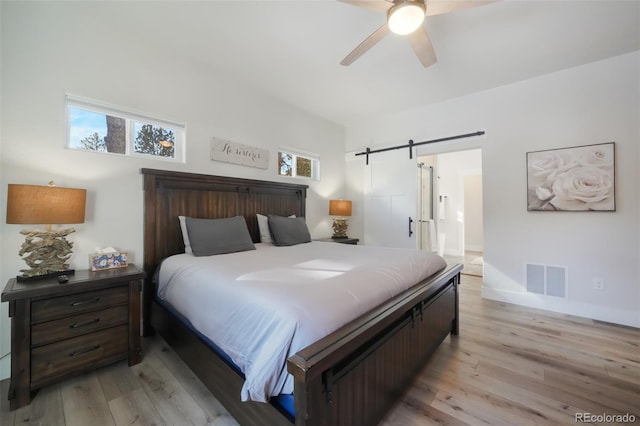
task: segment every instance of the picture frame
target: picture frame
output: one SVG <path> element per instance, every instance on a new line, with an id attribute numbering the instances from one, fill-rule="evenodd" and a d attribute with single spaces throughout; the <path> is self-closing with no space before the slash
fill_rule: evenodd
<path id="1" fill-rule="evenodd" d="M 128 266 L 128 252 L 113 252 L 111 253 L 98 253 L 89 255 L 90 270 L 93 271 L 105 270 L 110 269 L 123 268 Z"/>
<path id="2" fill-rule="evenodd" d="M 596 144 L 529 152 L 526 153 L 527 167 L 527 211 L 598 211 L 611 212 L 615 211 L 615 142 Z"/>

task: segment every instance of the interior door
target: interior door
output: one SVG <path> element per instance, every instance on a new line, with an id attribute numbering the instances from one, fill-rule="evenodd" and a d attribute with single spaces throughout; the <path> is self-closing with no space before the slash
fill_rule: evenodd
<path id="1" fill-rule="evenodd" d="M 365 203 L 364 238 L 366 245 L 407 248 L 417 248 L 417 206 L 418 170 L 416 157 L 409 159 L 408 148 L 369 155 L 369 165 L 364 167 L 364 199 Z"/>

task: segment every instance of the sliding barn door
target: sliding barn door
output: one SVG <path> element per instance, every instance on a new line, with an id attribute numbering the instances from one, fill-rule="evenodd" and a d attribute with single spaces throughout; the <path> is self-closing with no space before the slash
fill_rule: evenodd
<path id="1" fill-rule="evenodd" d="M 408 149 L 396 150 L 369 155 L 369 165 L 364 168 L 364 189 L 365 195 L 364 235 L 365 245 L 407 248 L 417 248 L 417 216 L 418 170 L 416 157 L 409 159 Z"/>

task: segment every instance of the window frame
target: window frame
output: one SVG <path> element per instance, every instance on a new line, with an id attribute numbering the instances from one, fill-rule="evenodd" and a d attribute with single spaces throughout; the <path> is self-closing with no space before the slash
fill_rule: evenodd
<path id="1" fill-rule="evenodd" d="M 278 176 L 289 178 L 309 179 L 310 180 L 320 181 L 320 159 L 319 155 L 312 153 L 283 147 L 277 149 L 277 172 Z M 297 161 L 298 157 L 310 160 L 311 164 L 311 176 L 298 175 L 297 170 Z M 281 174 L 280 162 L 279 160 L 282 152 L 292 157 L 291 175 L 287 175 Z"/>
<path id="2" fill-rule="evenodd" d="M 149 159 L 181 163 L 185 163 L 185 150 L 186 128 L 185 124 L 140 113 L 126 108 L 114 106 L 109 104 L 72 95 L 65 94 L 65 148 L 76 151 L 115 155 L 128 157 Z M 71 108 L 125 119 L 125 153 L 93 150 L 72 146 L 71 135 Z M 172 131 L 174 135 L 174 156 L 172 157 L 135 152 L 135 129 L 136 122 L 143 125 L 147 124 Z"/>

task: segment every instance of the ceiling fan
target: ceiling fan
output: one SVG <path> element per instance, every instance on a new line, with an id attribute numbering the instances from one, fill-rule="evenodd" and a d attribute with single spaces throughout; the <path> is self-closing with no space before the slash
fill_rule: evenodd
<path id="1" fill-rule="evenodd" d="M 361 43 L 340 62 L 341 65 L 348 66 L 356 60 L 391 32 L 401 35 L 406 35 L 413 50 L 425 68 L 433 65 L 436 61 L 436 55 L 429 37 L 423 25 L 424 17 L 447 13 L 459 10 L 491 3 L 497 0 L 338 0 L 344 3 L 386 13 L 388 20 Z"/>

